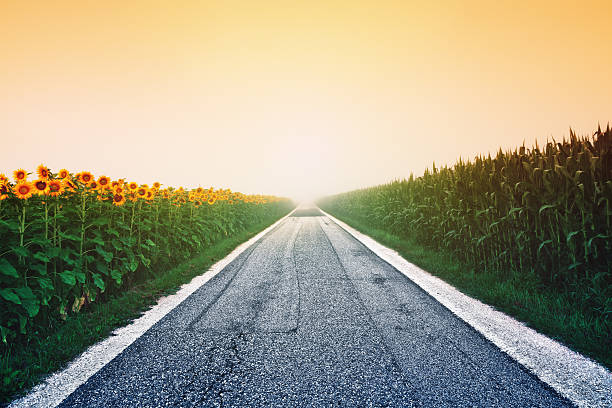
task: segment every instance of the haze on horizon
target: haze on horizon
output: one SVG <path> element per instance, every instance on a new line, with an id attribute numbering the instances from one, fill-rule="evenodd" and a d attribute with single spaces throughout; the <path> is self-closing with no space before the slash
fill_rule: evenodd
<path id="1" fill-rule="evenodd" d="M 420 174 L 435 161 L 436 165 L 453 164 L 455 160 L 535 142 L 567 136 L 570 125 L 579 134 L 589 134 L 612 119 L 612 48 L 611 1 L 373 1 L 191 1 L 75 2 L 3 2 L 0 6 L 0 138 L 3 148 L 0 171 L 8 174 L 20 166 L 32 171 L 42 162 L 54 169 L 87 170 L 115 178 L 185 187 L 214 185 L 248 193 L 276 194 L 304 200 Z"/>

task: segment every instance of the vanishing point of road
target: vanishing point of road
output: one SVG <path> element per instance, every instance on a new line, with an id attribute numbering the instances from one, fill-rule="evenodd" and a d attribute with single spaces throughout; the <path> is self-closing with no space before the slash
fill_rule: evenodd
<path id="1" fill-rule="evenodd" d="M 570 406 L 569 402 L 558 395 L 413 283 L 317 210 L 298 210 L 239 256 L 222 271 L 195 292 L 64 400 L 60 406 L 71 407 L 314 406 L 542 407 Z"/>

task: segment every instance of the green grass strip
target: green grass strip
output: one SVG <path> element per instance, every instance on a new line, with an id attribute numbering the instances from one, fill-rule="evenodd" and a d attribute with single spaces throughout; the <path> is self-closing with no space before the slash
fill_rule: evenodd
<path id="1" fill-rule="evenodd" d="M 425 247 L 413 239 L 401 238 L 348 216 L 336 214 L 324 208 L 329 213 L 380 243 L 395 250 L 407 260 L 445 281 L 464 293 L 498 309 L 540 332 L 597 361 L 612 370 L 612 339 L 609 325 L 603 320 L 585 310 L 577 299 L 570 293 L 557 292 L 549 289 L 534 276 L 528 276 L 510 271 L 503 276 L 495 273 L 475 273 L 474 268 L 456 261 L 451 254 Z"/>
<path id="2" fill-rule="evenodd" d="M 0 364 L 0 406 L 6 406 L 8 402 L 38 383 L 43 377 L 60 369 L 91 345 L 107 337 L 114 329 L 126 325 L 156 303 L 160 297 L 174 293 L 183 285 L 210 268 L 215 263 L 226 256 L 241 244 L 274 223 L 278 219 L 271 219 L 266 222 L 253 226 L 242 232 L 219 242 L 208 248 L 200 255 L 146 282 L 133 287 L 104 303 L 94 303 L 86 310 L 80 313 L 71 315 L 63 322 L 31 336 L 28 344 L 15 344 L 4 350 Z"/>

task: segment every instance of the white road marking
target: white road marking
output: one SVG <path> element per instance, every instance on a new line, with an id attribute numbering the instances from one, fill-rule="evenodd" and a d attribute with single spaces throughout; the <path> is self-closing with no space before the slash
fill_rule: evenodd
<path id="1" fill-rule="evenodd" d="M 203 285 L 216 275 L 248 248 L 292 214 L 295 209 L 288 214 L 252 238 L 237 247 L 227 256 L 213 265 L 204 273 L 194 278 L 188 283 L 184 285 L 174 294 L 163 297 L 150 309 L 127 326 L 115 330 L 110 337 L 91 346 L 64 369 L 52 375 L 35 387 L 25 396 L 11 403 L 9 408 L 34 407 L 55 407 L 74 391 L 142 335 L 157 322 Z"/>
<path id="2" fill-rule="evenodd" d="M 332 216 L 322 211 L 329 218 L 385 261 L 409 278 L 457 316 L 476 330 L 545 383 L 579 407 L 612 407 L 612 373 L 594 361 L 539 333 L 505 314 L 462 293 L 447 283 L 412 264 L 395 251 L 382 245 Z"/>

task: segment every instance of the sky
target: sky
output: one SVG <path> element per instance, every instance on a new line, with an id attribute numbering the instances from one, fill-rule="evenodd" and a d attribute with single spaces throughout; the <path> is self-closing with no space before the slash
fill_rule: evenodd
<path id="1" fill-rule="evenodd" d="M 422 174 L 426 167 L 452 164 L 457 160 L 539 141 L 567 136 L 570 125 L 579 135 L 592 134 L 598 124 L 612 123 L 612 1 L 389 1 L 385 0 L 199 1 L 28 1 L 0 1 L 0 172 L 9 173 L 21 166 L 32 172 L 40 162 L 55 170 L 65 168 L 150 184 L 155 181 L 175 187 L 217 186 L 247 193 L 273 194 L 304 200 Z"/>

